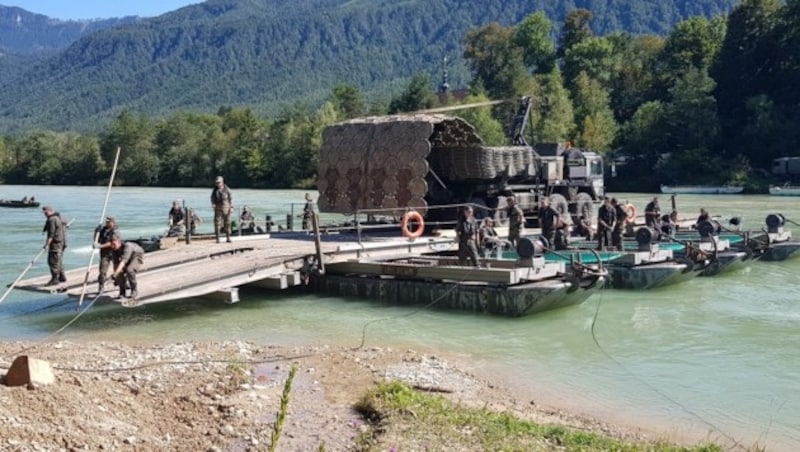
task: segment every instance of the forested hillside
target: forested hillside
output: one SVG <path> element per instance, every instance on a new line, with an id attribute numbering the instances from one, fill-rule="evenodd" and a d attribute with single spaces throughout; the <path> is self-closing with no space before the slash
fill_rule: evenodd
<path id="1" fill-rule="evenodd" d="M 417 111 L 438 106 L 531 96 L 531 116 L 524 133 L 529 143 L 568 141 L 620 163 L 617 177 L 605 179 L 611 190 L 655 191 L 660 183 L 745 184 L 750 192 L 767 189 L 768 178 L 772 158 L 798 155 L 800 132 L 800 0 L 744 0 L 729 14 L 709 18 L 697 16 L 678 22 L 665 36 L 594 32 L 591 26 L 595 19 L 591 10 L 574 9 L 556 23 L 540 11 L 526 15 L 519 23 L 504 25 L 493 23 L 471 27 L 458 40 L 463 47 L 460 54 L 469 75 L 470 96 L 462 100 L 435 93 L 438 72 L 419 71 L 393 95 L 381 101 L 344 77 L 330 88 L 316 87 L 325 99 L 317 106 L 304 101 L 283 105 L 277 114 L 265 116 L 248 107 L 220 107 L 209 113 L 179 108 L 184 92 L 178 84 L 170 98 L 177 110 L 160 117 L 125 109 L 95 133 L 33 131 L 5 136 L 0 142 L 0 179 L 5 183 L 95 184 L 107 177 L 117 147 L 123 150 L 116 182 L 129 185 L 205 186 L 218 173 L 242 187 L 313 187 L 324 127 L 356 116 Z M 515 110 L 513 102 L 490 107 L 448 110 L 473 124 L 487 145 L 509 145 L 504 129 Z M 88 85 L 83 92 L 89 98 L 96 89 Z M 196 13 L 220 14 L 203 8 Z"/>
<path id="2" fill-rule="evenodd" d="M 80 21 L 67 21 L 57 20 L 40 14 L 36 14 L 17 7 L 9 7 L 0 5 L 0 53 L 5 53 L 21 55 L 48 55 L 64 49 L 82 37 L 103 29 L 133 22 L 137 19 L 133 17 Z"/>
<path id="3" fill-rule="evenodd" d="M 479 2 L 459 0 L 310 0 L 301 2 L 284 0 L 210 0 L 171 13 L 103 30 L 84 37 L 59 54 L 24 69 L 0 70 L 0 131 L 17 132 L 38 128 L 57 130 L 96 131 L 125 109 L 162 117 L 176 110 L 215 111 L 222 106 L 247 106 L 262 114 L 275 115 L 281 106 L 299 101 L 318 106 L 337 83 L 356 86 L 378 102 L 386 102 L 417 73 L 440 74 L 443 57 L 449 57 L 451 85 L 464 87 L 471 79 L 463 54 L 463 40 L 467 29 L 496 21 L 504 25 L 515 24 L 534 11 L 543 10 L 548 18 L 559 23 L 571 9 L 582 7 L 593 10 L 592 30 L 602 34 L 617 30 L 639 33 L 667 34 L 674 24 L 693 15 L 710 16 L 728 11 L 737 0 L 667 0 L 656 2 L 645 0 L 484 0 Z"/>

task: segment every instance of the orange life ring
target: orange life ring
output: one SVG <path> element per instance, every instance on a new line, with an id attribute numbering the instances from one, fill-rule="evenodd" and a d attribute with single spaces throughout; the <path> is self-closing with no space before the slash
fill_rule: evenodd
<path id="1" fill-rule="evenodd" d="M 424 222 L 423 218 L 421 214 L 415 211 L 409 211 L 402 217 L 401 228 L 402 233 L 404 237 L 409 238 L 418 238 L 423 234 L 424 230 Z M 413 232 L 410 228 L 410 223 L 417 222 L 418 226 Z"/>
<path id="2" fill-rule="evenodd" d="M 635 223 L 637 215 L 637 211 L 634 205 L 630 203 L 627 203 L 624 208 L 627 214 L 626 221 L 627 223 L 631 223 L 631 224 Z"/>

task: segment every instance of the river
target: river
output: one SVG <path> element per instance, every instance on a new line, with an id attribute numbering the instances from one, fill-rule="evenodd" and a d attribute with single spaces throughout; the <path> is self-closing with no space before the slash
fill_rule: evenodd
<path id="1" fill-rule="evenodd" d="M 647 292 L 603 290 L 579 306 L 516 319 L 390 306 L 369 301 L 315 295 L 300 291 L 285 293 L 242 291 L 240 304 L 231 306 L 209 301 L 189 300 L 131 309 L 108 305 L 94 307 L 57 337 L 72 340 L 114 340 L 134 342 L 166 342 L 192 340 L 241 339 L 279 345 L 331 343 L 376 346 L 408 347 L 468 356 L 476 369 L 493 373 L 538 403 L 692 440 L 733 438 L 748 448 L 756 445 L 772 450 L 800 450 L 800 346 L 800 282 L 797 278 L 800 260 L 774 263 L 758 262 L 732 273 Z M 196 208 L 204 222 L 199 231 L 211 231 L 210 189 L 114 187 L 107 214 L 115 216 L 123 235 L 130 238 L 164 233 L 171 201 L 179 199 Z M 66 219 L 73 219 L 65 261 L 68 269 L 88 265 L 92 232 L 98 223 L 107 191 L 102 187 L 0 186 L 0 198 L 16 199 L 32 195 L 44 204 L 53 205 Z M 0 341 L 45 339 L 76 315 L 72 303 L 32 313 L 62 301 L 61 297 L 14 291 L 0 307 Z M 45 238 L 40 234 L 44 219 L 40 209 L 1 209 L 3 233 L 0 237 L 0 283 L 12 282 L 38 252 Z M 766 214 L 779 212 L 800 222 L 799 199 L 758 195 L 678 196 L 681 215 L 695 215 L 701 206 L 724 218 L 741 215 L 747 228 L 762 228 Z M 268 214 L 283 222 L 292 202 L 300 210 L 304 191 L 245 190 L 233 188 L 235 206 L 249 205 L 259 219 Z M 630 200 L 642 211 L 651 194 L 613 194 L 622 200 Z M 28 276 L 47 274 L 45 257 L 34 264 Z M 661 196 L 662 211 L 669 208 L 669 197 Z"/>

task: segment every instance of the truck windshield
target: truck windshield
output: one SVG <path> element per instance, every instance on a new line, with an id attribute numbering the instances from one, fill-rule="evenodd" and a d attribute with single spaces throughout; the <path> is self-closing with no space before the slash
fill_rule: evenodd
<path id="1" fill-rule="evenodd" d="M 592 160 L 590 166 L 590 174 L 593 175 L 603 175 L 603 167 L 602 160 L 597 159 L 599 160 Z"/>

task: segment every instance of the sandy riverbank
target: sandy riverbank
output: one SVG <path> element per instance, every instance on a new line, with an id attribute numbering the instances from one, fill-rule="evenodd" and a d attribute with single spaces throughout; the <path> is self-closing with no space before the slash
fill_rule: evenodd
<path id="1" fill-rule="evenodd" d="M 533 404 L 528 394 L 515 393 L 511 385 L 463 370 L 468 367 L 465 357 L 437 356 L 416 351 L 374 347 L 357 349 L 336 346 L 272 347 L 237 341 L 136 346 L 109 342 L 56 342 L 42 345 L 23 354 L 48 361 L 55 367 L 57 384 L 31 389 L 0 386 L 0 450 L 97 450 L 106 449 L 157 450 L 266 450 L 290 366 L 297 369 L 279 450 L 305 451 L 318 449 L 323 443 L 326 450 L 351 450 L 354 439 L 367 426 L 351 406 L 378 381 L 396 378 L 417 387 L 434 390 L 462 403 L 510 413 L 540 422 L 561 424 L 629 440 L 656 439 L 653 434 L 575 415 Z M 7 367 L 28 343 L 0 343 L 0 366 Z"/>

